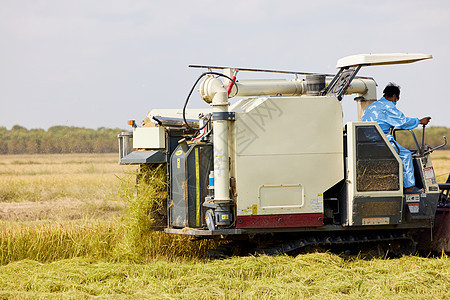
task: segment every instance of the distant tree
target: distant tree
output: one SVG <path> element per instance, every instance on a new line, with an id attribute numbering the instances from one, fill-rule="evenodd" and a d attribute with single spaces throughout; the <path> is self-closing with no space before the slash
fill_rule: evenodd
<path id="1" fill-rule="evenodd" d="M 2 140 L 0 140 L 0 154 L 7 154 L 8 152 L 8 146 L 6 141 Z"/>
<path id="2" fill-rule="evenodd" d="M 28 131 L 26 128 L 19 125 L 14 125 L 11 130 L 14 131 Z"/>
<path id="3" fill-rule="evenodd" d="M 22 154 L 26 153 L 26 143 L 24 139 L 16 138 L 14 139 L 12 139 L 8 144 L 8 150 L 9 154 Z"/>
<path id="4" fill-rule="evenodd" d="M 55 126 L 51 127 L 46 131 L 42 129 L 27 129 L 19 125 L 15 125 L 9 130 L 5 127 L 0 127 L 0 154 L 19 154 L 28 153 L 30 154 L 41 153 L 108 153 L 117 152 L 117 134 L 124 130 L 118 129 L 110 129 L 103 127 L 97 129 L 63 126 Z"/>

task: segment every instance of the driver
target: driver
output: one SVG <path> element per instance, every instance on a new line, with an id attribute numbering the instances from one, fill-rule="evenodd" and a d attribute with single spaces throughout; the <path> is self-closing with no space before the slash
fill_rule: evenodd
<path id="1" fill-rule="evenodd" d="M 383 91 L 384 94 L 382 98 L 367 107 L 362 117 L 362 121 L 376 121 L 391 143 L 398 152 L 403 164 L 403 182 L 405 193 L 420 193 L 423 191 L 415 187 L 415 180 L 412 159 L 412 153 L 408 150 L 396 142 L 393 136 L 389 134 L 390 129 L 394 127 L 402 129 L 409 130 L 416 128 L 420 124 L 427 125 L 432 117 L 425 117 L 421 119 L 406 117 L 396 106 L 396 105 L 400 98 L 400 87 L 394 83 L 389 83 Z"/>

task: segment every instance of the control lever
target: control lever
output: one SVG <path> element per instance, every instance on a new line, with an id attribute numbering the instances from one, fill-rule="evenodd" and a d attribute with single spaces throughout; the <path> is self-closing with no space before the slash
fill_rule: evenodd
<path id="1" fill-rule="evenodd" d="M 422 136 L 422 143 L 420 151 L 421 152 L 423 153 L 422 155 L 426 154 L 424 152 L 425 150 L 425 129 L 426 125 L 424 124 L 421 126 L 423 127 Z"/>
<path id="2" fill-rule="evenodd" d="M 447 142 L 445 135 L 444 137 L 443 135 L 444 143 L 438 146 L 427 151 L 422 154 L 425 155 L 426 155 L 434 151 L 435 150 L 439 149 L 446 146 Z"/>

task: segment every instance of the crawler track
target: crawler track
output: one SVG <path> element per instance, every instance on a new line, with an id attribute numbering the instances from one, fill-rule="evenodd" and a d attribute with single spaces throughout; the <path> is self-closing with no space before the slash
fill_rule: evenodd
<path id="1" fill-rule="evenodd" d="M 206 257 L 211 259 L 224 258 L 237 255 L 241 256 L 254 255 L 267 255 L 272 256 L 284 254 L 295 255 L 301 252 L 313 251 L 315 249 L 325 249 L 341 253 L 357 254 L 360 252 L 368 252 L 371 256 L 386 257 L 398 257 L 402 255 L 409 255 L 415 253 L 416 249 L 416 244 L 414 240 L 405 234 L 387 233 L 382 234 L 349 234 L 334 236 L 320 235 L 304 237 L 294 237 L 290 236 L 274 237 L 270 239 L 266 237 L 250 240 L 234 241 L 221 245 L 215 249 L 208 250 Z"/>

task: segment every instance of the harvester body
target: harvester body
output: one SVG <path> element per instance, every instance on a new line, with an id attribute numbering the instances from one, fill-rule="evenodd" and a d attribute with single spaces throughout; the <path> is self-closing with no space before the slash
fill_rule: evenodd
<path id="1" fill-rule="evenodd" d="M 183 110 L 151 110 L 142 127 L 134 127 L 133 132 L 120 135 L 120 163 L 144 165 L 167 164 L 167 204 L 165 231 L 171 234 L 191 235 L 194 239 L 215 238 L 243 241 L 248 244 L 271 237 L 274 242 L 267 244 L 255 242 L 257 246 L 250 251 L 271 254 L 295 251 L 307 245 L 330 244 L 351 245 L 365 243 L 393 245 L 415 252 L 417 241 L 422 241 L 418 248 L 441 245 L 439 250 L 449 251 L 447 244 L 433 242 L 431 234 L 437 211 L 448 211 L 448 203 L 443 200 L 428 151 L 418 148 L 413 157 L 417 187 L 423 189 L 423 193 L 404 195 L 402 161 L 376 122 L 350 122 L 344 125 L 341 101 L 344 94 L 356 94 L 359 117 L 369 104 L 376 100 L 376 82 L 371 78 L 356 76 L 362 66 L 407 63 L 432 57 L 424 54 L 354 55 L 338 61 L 339 72 L 333 77 L 308 73 L 305 80 L 297 77 L 303 73 L 295 72 L 293 81 L 273 80 L 236 81 L 228 76 L 238 71 L 234 69 L 225 69 L 225 82 L 216 77 L 217 73 L 207 72 L 200 88 L 202 98 L 212 105 L 210 109 L 196 110 L 186 109 L 187 100 Z M 450 223 L 443 220 L 448 212 L 437 218 L 446 231 Z M 238 100 L 229 106 L 229 97 L 234 96 L 248 97 Z"/>

